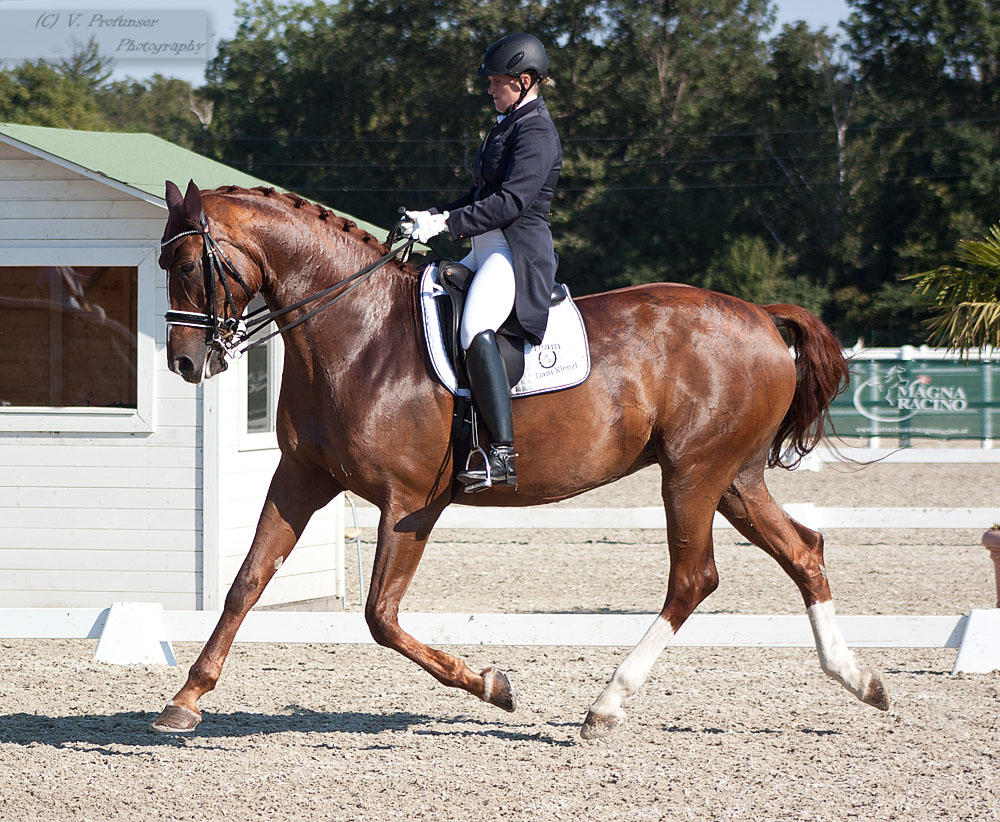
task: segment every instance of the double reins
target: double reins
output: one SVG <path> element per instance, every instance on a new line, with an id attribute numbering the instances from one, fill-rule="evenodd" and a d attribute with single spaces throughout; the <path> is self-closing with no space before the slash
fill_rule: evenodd
<path id="1" fill-rule="evenodd" d="M 347 278 L 317 293 L 275 311 L 268 311 L 266 305 L 240 317 L 229 284 L 229 278 L 236 280 L 251 301 L 254 295 L 230 260 L 209 231 L 207 217 L 201 213 L 201 228 L 184 231 L 162 242 L 161 249 L 186 236 L 202 235 L 203 243 L 203 269 L 208 306 L 205 312 L 195 312 L 168 310 L 164 316 L 168 327 L 174 325 L 203 328 L 210 332 L 212 342 L 218 344 L 227 355 L 236 358 L 276 336 L 287 332 L 328 308 L 348 294 L 397 256 L 405 263 L 415 242 L 412 237 Z M 330 299 L 288 324 L 246 345 L 242 345 L 277 318 L 322 299 L 342 289 Z M 221 282 L 225 295 L 222 318 L 217 312 L 217 282 Z M 387 241 L 389 245 L 402 237 L 398 223 L 390 230 Z"/>

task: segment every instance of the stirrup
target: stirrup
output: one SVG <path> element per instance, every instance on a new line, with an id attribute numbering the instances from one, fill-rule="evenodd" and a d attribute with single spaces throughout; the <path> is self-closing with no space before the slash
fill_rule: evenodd
<path id="1" fill-rule="evenodd" d="M 512 461 L 517 456 L 513 451 L 513 445 L 491 443 L 488 452 L 481 447 L 478 435 L 478 415 L 474 402 L 470 407 L 470 449 L 464 469 L 456 474 L 456 479 L 465 486 L 464 493 L 476 493 L 493 487 L 493 467 L 491 463 L 491 455 L 504 467 L 504 484 L 517 488 L 516 470 Z M 472 458 L 477 454 L 482 458 L 484 469 L 471 469 Z M 508 453 L 500 454 L 498 449 L 505 449 Z"/>
<path id="2" fill-rule="evenodd" d="M 492 484 L 492 472 L 490 462 L 486 451 L 477 444 L 468 454 L 464 470 L 458 473 L 458 479 L 464 486 L 464 493 L 475 493 L 490 488 Z M 485 469 L 485 476 L 481 480 L 473 479 L 475 472 L 470 467 L 473 457 L 477 454 L 481 456 Z"/>
<path id="3" fill-rule="evenodd" d="M 484 453 L 477 445 L 471 452 L 466 462 L 466 469 L 458 473 L 458 480 L 466 486 L 464 490 L 468 493 L 475 493 L 497 485 L 507 485 L 516 489 L 517 485 L 516 468 L 513 461 L 516 456 L 511 445 L 491 445 L 488 453 Z M 484 465 L 483 469 L 470 469 L 471 457 L 477 453 L 483 456 Z M 494 479 L 497 471 L 503 470 L 503 479 L 495 483 Z"/>

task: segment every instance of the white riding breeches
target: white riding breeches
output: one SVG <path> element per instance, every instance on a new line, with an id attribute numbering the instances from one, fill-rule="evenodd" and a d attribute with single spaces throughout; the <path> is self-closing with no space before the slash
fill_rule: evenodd
<path id="1" fill-rule="evenodd" d="M 460 332 L 462 350 L 467 350 L 476 336 L 486 330 L 496 331 L 508 317 L 513 309 L 515 297 L 515 282 L 512 253 L 502 232 L 498 228 L 472 238 L 472 250 L 459 262 L 475 272 L 467 295 Z"/>

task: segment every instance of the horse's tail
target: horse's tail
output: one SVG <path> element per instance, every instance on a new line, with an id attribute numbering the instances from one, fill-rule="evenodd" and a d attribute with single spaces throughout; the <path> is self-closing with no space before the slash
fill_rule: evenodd
<path id="1" fill-rule="evenodd" d="M 768 456 L 768 467 L 781 466 L 787 468 L 794 468 L 824 438 L 824 424 L 829 418 L 829 408 L 836 396 L 846 389 L 849 383 L 848 366 L 840 345 L 829 328 L 807 309 L 789 303 L 764 306 L 778 327 L 786 329 L 789 343 L 794 347 L 797 378 L 795 392 L 790 406 L 777 431 Z"/>

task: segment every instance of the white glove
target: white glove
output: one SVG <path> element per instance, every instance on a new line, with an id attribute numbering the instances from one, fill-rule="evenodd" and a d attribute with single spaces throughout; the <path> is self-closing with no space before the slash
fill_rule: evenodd
<path id="1" fill-rule="evenodd" d="M 400 217 L 398 228 L 399 233 L 402 237 L 407 238 L 411 237 L 413 232 L 413 221 L 408 216 L 408 214 L 404 207 L 400 207 L 399 212 L 404 216 Z"/>
<path id="2" fill-rule="evenodd" d="M 430 239 L 446 231 L 449 212 L 444 212 L 437 214 L 433 214 L 427 211 L 404 211 L 405 217 L 413 221 L 409 233 L 417 242 L 425 243 Z M 404 222 L 403 231 L 407 231 Z"/>

